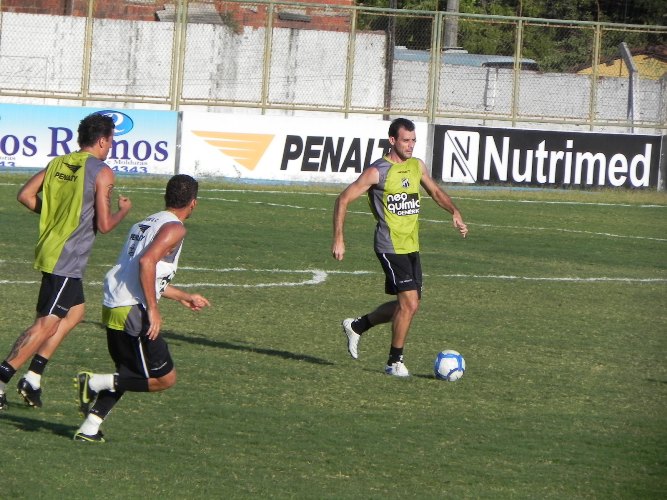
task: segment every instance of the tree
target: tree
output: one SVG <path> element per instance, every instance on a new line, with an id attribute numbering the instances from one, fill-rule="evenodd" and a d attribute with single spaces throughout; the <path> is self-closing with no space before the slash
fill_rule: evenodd
<path id="1" fill-rule="evenodd" d="M 665 12 L 665 0 L 459 0 L 460 13 L 483 14 L 499 16 L 584 21 L 663 26 L 667 18 Z M 589 26 L 557 26 L 549 27 L 535 23 L 526 23 L 522 47 L 522 57 L 536 59 L 544 71 L 568 71 L 592 62 L 592 50 L 594 42 L 594 28 Z M 469 52 L 478 54 L 513 55 L 516 41 L 516 22 L 499 20 L 487 21 L 463 17 L 458 21 L 457 44 Z M 395 16 L 395 44 L 423 50 L 430 50 L 433 11 L 447 11 L 447 0 L 396 0 L 399 9 L 424 10 L 424 15 Z M 645 48 L 652 45 L 667 45 L 665 33 L 621 29 L 617 30 L 604 30 L 601 49 L 601 58 L 618 55 L 618 45 L 624 41 L 632 48 Z M 362 14 L 359 25 L 363 29 L 386 30 L 390 16 L 386 14 Z M 363 5 L 387 8 L 390 0 L 364 0 Z"/>

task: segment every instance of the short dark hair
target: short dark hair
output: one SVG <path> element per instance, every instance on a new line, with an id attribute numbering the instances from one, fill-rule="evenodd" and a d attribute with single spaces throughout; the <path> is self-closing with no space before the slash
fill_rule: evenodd
<path id="1" fill-rule="evenodd" d="M 191 201 L 197 198 L 198 188 L 198 182 L 191 176 L 184 174 L 177 174 L 170 178 L 167 184 L 165 194 L 165 200 L 166 208 L 173 208 L 178 209 L 186 207 Z"/>
<path id="2" fill-rule="evenodd" d="M 78 129 L 78 143 L 81 148 L 94 146 L 97 141 L 103 137 L 108 137 L 112 136 L 115 128 L 115 124 L 110 116 L 96 112 L 87 116 L 80 121 Z"/>
<path id="3" fill-rule="evenodd" d="M 388 135 L 390 137 L 398 138 L 399 129 L 403 128 L 410 132 L 415 131 L 415 124 L 411 120 L 404 118 L 396 118 L 390 123 Z"/>

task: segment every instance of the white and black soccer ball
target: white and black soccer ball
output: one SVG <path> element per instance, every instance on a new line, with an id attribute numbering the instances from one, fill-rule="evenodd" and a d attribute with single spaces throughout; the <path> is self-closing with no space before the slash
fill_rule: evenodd
<path id="1" fill-rule="evenodd" d="M 458 352 L 454 350 L 442 350 L 436 357 L 434 365 L 434 374 L 437 379 L 444 380 L 452 382 L 460 379 L 464 375 L 465 369 L 465 361 L 462 355 Z"/>

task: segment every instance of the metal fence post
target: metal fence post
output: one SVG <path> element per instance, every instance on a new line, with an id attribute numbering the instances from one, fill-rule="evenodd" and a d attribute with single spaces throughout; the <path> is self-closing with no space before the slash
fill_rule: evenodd
<path id="1" fill-rule="evenodd" d="M 267 9 L 267 14 L 264 43 L 263 66 L 263 70 L 261 94 L 260 100 L 261 104 L 261 114 L 266 114 L 266 110 L 268 105 L 269 97 L 270 76 L 273 29 L 274 2 L 269 2 Z"/>
<path id="2" fill-rule="evenodd" d="M 628 90 L 627 113 L 628 120 L 630 121 L 631 131 L 633 134 L 635 131 L 635 117 L 638 115 L 636 94 L 637 90 L 638 76 L 637 78 L 638 71 L 631 53 L 626 42 L 622 42 L 619 46 L 619 50 L 622 58 L 628 69 L 628 77 L 629 81 Z"/>
<path id="3" fill-rule="evenodd" d="M 82 69 L 81 89 L 82 103 L 85 106 L 89 93 L 91 65 L 93 36 L 93 26 L 94 4 L 94 0 L 88 0 L 88 9 L 86 18 L 84 40 L 83 62 Z"/>
<path id="4" fill-rule="evenodd" d="M 589 108 L 589 130 L 593 131 L 596 118 L 597 106 L 598 84 L 599 59 L 600 57 L 601 33 L 601 26 L 598 22 L 595 26 L 593 52 L 592 58 L 591 85 Z"/>
<path id="5" fill-rule="evenodd" d="M 427 102 L 428 115 L 427 121 L 433 124 L 438 107 L 439 98 L 439 91 L 440 69 L 442 62 L 442 37 L 441 35 L 443 23 L 442 19 L 444 14 L 441 12 L 437 12 L 434 17 L 431 41 L 431 61 L 429 73 L 429 78 Z"/>
<path id="6" fill-rule="evenodd" d="M 516 127 L 518 113 L 519 99 L 519 93 L 521 65 L 521 60 L 523 37 L 523 20 L 519 18 L 517 25 L 515 44 L 513 80 L 513 86 L 511 108 L 511 117 L 512 127 Z"/>
<path id="7" fill-rule="evenodd" d="M 185 54 L 187 41 L 187 16 L 188 0 L 177 0 L 175 5 L 176 13 L 174 23 L 174 35 L 172 47 L 172 63 L 170 89 L 170 110 L 179 110 L 182 93 Z"/>
<path id="8" fill-rule="evenodd" d="M 355 49 L 356 41 L 357 17 L 357 9 L 353 8 L 351 16 L 351 21 L 350 32 L 348 38 L 348 45 L 346 71 L 345 79 L 344 100 L 344 114 L 345 118 L 348 118 L 351 105 L 352 95 L 352 90 L 354 75 Z"/>

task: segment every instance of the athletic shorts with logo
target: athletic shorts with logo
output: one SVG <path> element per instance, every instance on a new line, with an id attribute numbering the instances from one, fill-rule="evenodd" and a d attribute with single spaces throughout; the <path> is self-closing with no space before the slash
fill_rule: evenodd
<path id="1" fill-rule="evenodd" d="M 419 251 L 405 254 L 376 253 L 377 257 L 381 264 L 385 274 L 385 293 L 395 295 L 399 292 L 411 290 L 417 290 L 420 298 L 421 296 L 423 279 Z"/>
<path id="2" fill-rule="evenodd" d="M 65 317 L 71 308 L 85 302 L 83 288 L 83 284 L 81 278 L 71 278 L 43 272 L 36 308 L 37 315 L 41 317 L 51 315 L 55 315 L 61 319 Z"/>
<path id="3" fill-rule="evenodd" d="M 149 327 L 148 317 L 147 313 L 142 305 L 134 305 L 127 308 L 104 308 L 104 319 L 107 326 L 107 341 L 109 353 L 114 361 L 117 372 L 122 376 L 157 378 L 164 376 L 174 369 L 174 364 L 169 352 L 168 345 L 162 334 L 153 340 L 149 339 L 146 333 Z M 116 329 L 117 324 L 110 320 L 109 314 L 113 314 L 118 309 L 128 309 L 126 326 L 124 330 Z"/>

